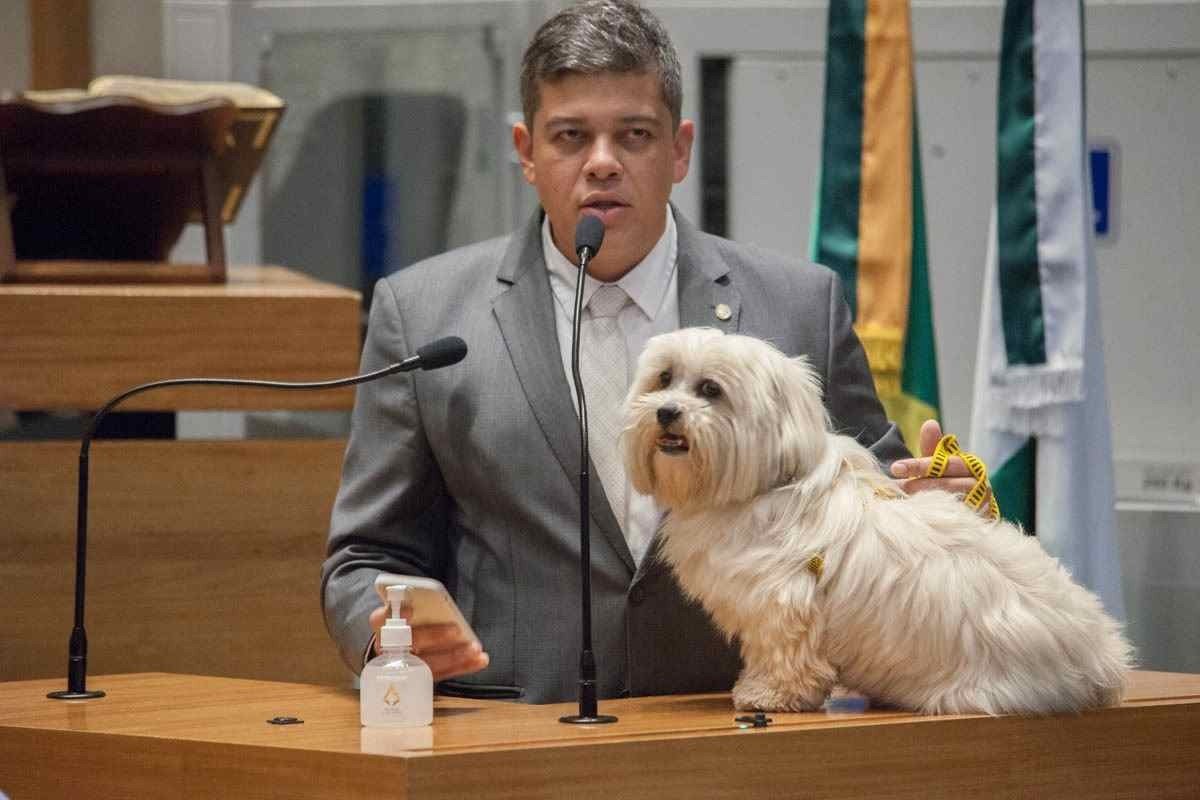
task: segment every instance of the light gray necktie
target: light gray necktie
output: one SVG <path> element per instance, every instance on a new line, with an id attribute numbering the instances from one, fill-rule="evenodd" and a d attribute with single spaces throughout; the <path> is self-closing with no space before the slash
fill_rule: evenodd
<path id="1" fill-rule="evenodd" d="M 625 339 L 618 323 L 618 313 L 630 300 L 625 291 L 615 284 L 604 284 L 594 292 L 588 302 L 588 314 L 581 323 L 581 358 L 580 369 L 587 405 L 589 425 L 589 453 L 623 534 L 626 526 L 626 476 L 619 450 L 619 437 L 622 429 L 621 410 L 629 382 Z"/>

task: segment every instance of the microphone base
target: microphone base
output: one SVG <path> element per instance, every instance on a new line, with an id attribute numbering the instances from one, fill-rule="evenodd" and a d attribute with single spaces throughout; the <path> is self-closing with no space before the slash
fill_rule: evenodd
<path id="1" fill-rule="evenodd" d="M 561 723 L 576 724 L 599 724 L 614 723 L 618 721 L 617 716 L 607 715 L 571 715 L 558 718 Z"/>
<path id="2" fill-rule="evenodd" d="M 51 699 L 70 700 L 76 700 L 97 699 L 106 696 L 105 692 L 100 690 L 80 691 L 63 690 L 49 693 L 46 696 Z"/>

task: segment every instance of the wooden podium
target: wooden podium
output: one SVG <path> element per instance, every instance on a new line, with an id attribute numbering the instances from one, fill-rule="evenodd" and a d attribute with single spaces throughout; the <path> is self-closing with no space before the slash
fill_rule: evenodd
<path id="1" fill-rule="evenodd" d="M 564 725 L 556 720 L 574 704 L 538 706 L 438 698 L 433 727 L 404 732 L 360 729 L 357 696 L 350 690 L 295 684 L 161 674 L 100 675 L 91 682 L 109 696 L 80 703 L 45 699 L 62 680 L 0 683 L 0 791 L 19 798 L 215 798 L 311 800 L 350 798 L 667 798 L 1071 798 L 1195 798 L 1200 792 L 1200 675 L 1134 673 L 1128 698 L 1121 707 L 1080 714 L 1036 718 L 959 716 L 925 717 L 889 710 L 776 714 L 767 728 L 740 729 L 727 695 L 653 697 L 604 702 L 603 709 L 620 717 L 618 724 L 592 727 Z M 299 717 L 299 725 L 268 724 L 275 717 Z M 277 648 L 277 666 L 287 670 L 287 648 Z"/>
<path id="2" fill-rule="evenodd" d="M 259 438 L 232 441 L 102 440 L 92 447 L 87 616 L 90 673 L 129 672 L 149 669 L 255 678 L 277 675 L 279 646 L 287 640 L 295 680 L 335 683 L 350 678 L 325 632 L 319 606 L 319 570 L 346 440 L 341 437 L 293 439 Z M 360 294 L 278 267 L 232 267 L 226 283 L 189 286 L 168 284 L 0 284 L 0 410 L 95 410 L 119 392 L 150 380 L 177 377 L 249 377 L 294 381 L 344 377 L 356 373 L 360 348 Z M 65 675 L 72 616 L 78 441 L 0 441 L 0 681 Z M 351 407 L 354 389 L 302 393 L 206 387 L 157 391 L 137 396 L 118 410 L 339 410 Z"/>

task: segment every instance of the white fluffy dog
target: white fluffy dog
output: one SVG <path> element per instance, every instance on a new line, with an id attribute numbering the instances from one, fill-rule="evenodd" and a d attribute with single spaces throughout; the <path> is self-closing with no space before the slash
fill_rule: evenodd
<path id="1" fill-rule="evenodd" d="M 1009 523 L 987 521 L 943 490 L 903 495 L 870 452 L 848 436 L 832 434 L 819 380 L 803 358 L 789 358 L 762 341 L 707 329 L 687 329 L 653 338 L 642 355 L 626 405 L 625 462 L 634 486 L 668 508 L 661 550 L 687 593 L 702 603 L 726 636 L 739 638 L 744 667 L 732 691 L 737 709 L 808 710 L 819 708 L 836 682 L 884 703 L 927 713 L 1040 713 L 1072 711 L 1119 702 L 1132 651 L 1095 596 L 1071 581 L 1069 574 L 1031 538 Z"/>

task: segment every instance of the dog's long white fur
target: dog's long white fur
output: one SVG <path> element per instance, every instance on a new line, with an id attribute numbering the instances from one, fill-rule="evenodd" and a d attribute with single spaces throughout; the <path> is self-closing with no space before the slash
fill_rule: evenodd
<path id="1" fill-rule="evenodd" d="M 706 329 L 689 329 L 655 337 L 642 355 L 626 406 L 625 458 L 634 487 L 668 507 L 661 552 L 674 569 L 684 591 L 703 604 L 723 633 L 740 641 L 744 667 L 732 694 L 737 708 L 798 711 L 819 708 L 836 682 L 883 702 L 928 713 L 1042 713 L 1080 710 L 1119 702 L 1132 650 L 1094 595 L 1073 582 L 1061 565 L 1014 525 L 987 521 L 946 491 L 901 494 L 871 453 L 852 438 L 831 432 L 818 378 L 803 358 L 790 359 L 763 341 Z M 658 445 L 663 432 L 685 436 L 689 450 L 678 454 Z M 664 429 L 657 412 L 667 406 L 680 412 Z M 823 570 L 812 567 L 812 556 L 823 559 Z"/>

